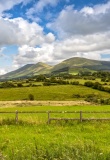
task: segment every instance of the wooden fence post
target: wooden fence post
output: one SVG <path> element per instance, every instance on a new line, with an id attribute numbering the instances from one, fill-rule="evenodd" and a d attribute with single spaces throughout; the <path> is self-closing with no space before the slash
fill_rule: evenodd
<path id="1" fill-rule="evenodd" d="M 17 125 L 18 122 L 18 111 L 16 109 L 15 116 L 15 121 Z"/>
<path id="2" fill-rule="evenodd" d="M 50 111 L 48 111 L 48 124 L 50 124 Z"/>
<path id="3" fill-rule="evenodd" d="M 80 122 L 82 122 L 82 111 L 80 111 Z"/>

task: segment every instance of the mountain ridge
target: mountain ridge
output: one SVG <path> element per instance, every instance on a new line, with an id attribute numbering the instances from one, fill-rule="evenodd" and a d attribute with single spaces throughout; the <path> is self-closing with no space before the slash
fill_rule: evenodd
<path id="1" fill-rule="evenodd" d="M 41 74 L 52 74 L 66 72 L 66 73 L 70 73 L 82 71 L 99 71 L 101 70 L 106 71 L 110 71 L 110 61 L 95 60 L 84 58 L 78 57 L 74 57 L 65 60 L 53 66 L 47 64 L 42 62 L 39 62 L 35 64 L 27 64 L 24 66 L 16 70 L 5 74 L 0 76 L 0 79 L 11 79 L 18 78 L 29 77 Z"/>

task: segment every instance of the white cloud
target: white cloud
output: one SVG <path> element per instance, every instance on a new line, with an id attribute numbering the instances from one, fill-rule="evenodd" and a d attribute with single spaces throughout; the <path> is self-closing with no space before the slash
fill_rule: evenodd
<path id="1" fill-rule="evenodd" d="M 43 28 L 41 26 L 34 22 L 30 23 L 27 21 L 21 18 L 9 19 L 2 19 L 1 17 L 0 22 L 0 27 L 1 25 L 0 34 L 0 45 L 15 45 L 13 44 L 19 45 L 23 45 L 28 44 L 29 46 L 33 46 L 40 45 L 46 41 L 49 43 L 51 43 L 55 38 L 53 34 L 52 33 L 48 33 L 46 36 L 43 32 Z"/>
<path id="2" fill-rule="evenodd" d="M 104 14 L 110 10 L 110 1 L 107 2 L 109 3 L 96 5 L 92 7 L 88 7 L 88 6 L 83 8 L 83 10 L 82 8 L 80 12 L 82 13 L 89 14 L 99 15 L 97 14 Z"/>
<path id="3" fill-rule="evenodd" d="M 12 9 L 15 5 L 17 5 L 21 3 L 24 5 L 25 5 L 31 1 L 33 0 L 7 0 L 3 1 L 5 0 L 0 0 L 0 12 L 1 16 L 3 11 L 4 13 L 4 11 Z"/>
<path id="4" fill-rule="evenodd" d="M 66 40 L 59 41 L 55 44 L 54 51 L 54 58 L 56 59 L 60 59 L 65 58 L 63 59 L 74 57 L 74 56 L 90 58 L 95 59 L 101 59 L 101 54 L 110 54 L 110 42 L 109 38 L 110 36 L 110 32 L 108 33 L 101 34 L 97 34 L 82 36 L 74 36 L 70 38 L 64 39 Z"/>
<path id="5" fill-rule="evenodd" d="M 13 65 L 17 67 L 23 66 L 25 64 L 30 63 L 45 62 L 49 63 L 53 61 L 52 57 L 53 51 L 53 45 L 51 44 L 43 44 L 42 47 L 38 47 L 36 48 L 27 46 L 29 45 L 24 45 L 20 47 L 19 46 L 19 51 L 17 55 L 14 58 L 14 60 Z"/>
<path id="6" fill-rule="evenodd" d="M 7 71 L 5 69 L 1 69 L 0 67 L 0 75 L 2 75 L 6 73 Z"/>
<path id="7" fill-rule="evenodd" d="M 51 43 L 55 41 L 55 37 L 51 32 L 47 34 L 45 38 L 45 40 L 47 43 Z"/>
<path id="8" fill-rule="evenodd" d="M 73 5 L 65 7 L 59 14 L 57 18 L 53 20 L 54 21 L 48 24 L 47 23 L 47 27 L 53 30 L 56 34 L 56 36 L 52 33 L 45 34 L 41 26 L 35 22 L 31 23 L 27 21 L 22 18 L 9 19 L 5 19 L 1 18 L 0 21 L 0 46 L 5 45 L 12 45 L 16 44 L 19 48 L 18 50 L 18 54 L 14 56 L 13 63 L 13 67 L 17 68 L 29 63 L 35 63 L 39 62 L 52 63 L 54 64 L 65 59 L 73 57 L 84 57 L 92 59 L 97 59 L 101 60 L 101 55 L 108 54 L 109 56 L 110 52 L 110 2 L 107 3 L 102 5 L 97 5 L 93 7 L 89 7 L 87 6 L 80 10 L 75 10 Z M 32 16 L 36 12 L 42 10 L 49 5 L 53 6 L 57 5 L 58 1 L 46 0 L 39 0 L 26 14 Z M 55 38 L 58 36 L 58 39 Z M 41 19 L 37 19 L 37 21 Z"/>
<path id="9" fill-rule="evenodd" d="M 58 2 L 58 0 L 39 0 L 38 3 L 37 3 L 35 8 L 39 11 L 42 11 L 44 7 L 46 7 L 48 5 L 52 6 L 56 6 Z"/>
<path id="10" fill-rule="evenodd" d="M 7 48 L 5 47 L 1 47 L 0 49 L 0 53 L 1 53 Z"/>
<path id="11" fill-rule="evenodd" d="M 1 47 L 0 50 L 0 58 L 6 57 L 6 56 L 3 52 L 5 49 L 5 47 Z"/>
<path id="12" fill-rule="evenodd" d="M 103 32 L 110 31 L 110 20 L 109 22 L 110 16 L 110 2 L 109 2 L 105 5 L 106 4 L 102 5 L 94 6 L 94 8 L 87 7 L 82 9 L 79 11 L 74 9 L 73 6 L 67 7 L 61 11 L 58 17 L 52 23 L 48 23 L 47 26 L 49 28 L 57 32 L 59 36 L 59 38 L 63 38 L 68 37 L 75 35 L 85 35 L 97 33 Z M 105 6 L 107 7 L 104 7 Z"/>
<path id="13" fill-rule="evenodd" d="M 40 0 L 36 2 L 33 6 L 33 7 L 28 10 L 26 14 L 29 19 L 36 21 L 37 22 L 42 20 L 38 18 L 40 17 L 35 16 L 36 13 L 42 12 L 44 8 L 49 6 L 54 7 L 58 4 L 59 1 L 57 0 Z M 46 17 L 49 16 L 48 14 Z"/>
<path id="14" fill-rule="evenodd" d="M 36 2 L 32 8 L 28 10 L 28 14 L 32 14 L 38 12 L 38 11 L 42 11 L 43 9 L 49 5 L 52 6 L 56 6 L 58 2 L 58 0 L 39 0 L 38 2 L 37 0 L 37 4 Z"/>
<path id="15" fill-rule="evenodd" d="M 15 0 L 17 1 L 13 0 L 5 0 L 5 3 L 4 0 L 0 0 L 0 11 L 1 13 L 6 10 L 8 10 L 12 8 L 13 8 L 13 6 L 22 2 L 24 0 Z"/>
<path id="16" fill-rule="evenodd" d="M 45 63 L 54 64 L 59 62 L 65 59 L 73 57 L 83 57 L 93 59 L 101 60 L 101 55 L 106 54 L 110 54 L 110 41 L 109 39 L 110 35 L 110 31 L 108 35 L 108 33 L 90 35 L 82 36 L 74 36 L 61 41 L 62 40 L 53 41 L 53 43 L 45 43 L 43 44 L 39 47 L 30 47 L 26 45 L 23 46 L 19 48 L 19 53 L 14 58 L 14 65 L 19 67 L 25 64 L 30 63 L 45 62 Z"/>

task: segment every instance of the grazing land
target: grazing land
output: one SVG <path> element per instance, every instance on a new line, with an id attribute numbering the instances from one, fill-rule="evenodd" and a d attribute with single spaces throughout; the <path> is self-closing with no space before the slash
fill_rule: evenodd
<path id="1" fill-rule="evenodd" d="M 79 118 L 80 114 L 74 113 L 67 113 L 63 111 L 88 111 L 90 112 L 95 111 L 94 113 L 83 113 L 82 117 L 87 119 L 92 118 L 92 119 L 99 118 L 110 118 L 110 86 L 108 77 L 106 79 L 96 78 L 94 81 L 94 77 L 85 77 L 77 79 L 62 79 L 58 77 L 54 77 L 46 78 L 46 80 L 44 76 L 40 76 L 36 79 L 16 80 L 5 82 L 0 82 L 0 160 L 110 160 L 110 121 L 104 120 L 82 121 L 82 123 L 78 120 L 65 120 L 52 120 L 50 124 L 47 123 L 48 119 L 48 111 L 62 111 L 62 113 L 51 113 L 50 116 L 52 118 L 70 118 Z M 15 121 L 16 117 L 16 111 L 18 111 L 18 121 Z M 108 113 L 104 113 L 96 114 L 95 112 L 106 112 L 109 111 Z M 43 112 L 41 113 L 29 113 L 31 112 Z M 41 79 L 38 81 L 39 77 Z"/>
<path id="2" fill-rule="evenodd" d="M 89 88 L 85 86 L 63 85 L 57 85 L 55 86 L 47 86 L 31 87 L 13 88 L 6 88 L 0 89 L 0 101 L 5 101 L 22 100 L 28 100 L 28 95 L 30 94 L 34 95 L 34 99 L 40 101 L 38 100 L 44 101 L 46 100 L 63 101 L 67 100 L 71 101 L 76 100 L 85 99 L 88 94 L 95 94 L 101 97 L 105 98 L 109 98 L 110 96 L 110 94 L 105 92 L 90 88 Z M 77 94 L 81 95 L 80 98 L 75 97 L 73 96 Z"/>
<path id="3" fill-rule="evenodd" d="M 0 125 L 0 158 L 4 160 L 4 159 L 9 160 L 22 160 L 26 159 L 31 160 L 71 160 L 83 160 L 87 159 L 96 160 L 94 159 L 101 160 L 110 160 L 110 128 L 109 121 L 96 121 L 84 122 L 80 123 L 79 121 L 67 121 L 69 122 L 62 121 L 56 122 L 58 121 L 53 121 L 49 126 L 47 123 L 47 114 L 19 114 L 19 121 L 17 125 L 15 122 L 15 114 L 8 113 L 10 114 L 1 114 Z M 56 111 L 80 111 L 78 110 L 87 111 L 110 111 L 110 107 L 108 106 L 85 105 L 73 106 L 66 106 L 26 106 L 20 107 L 22 106 L 4 107 L 0 107 L 0 111 L 25 111 L 29 112 L 32 111 L 49 111 L 47 110 Z M 77 115 L 59 114 L 55 114 L 52 116 L 61 117 L 72 117 Z M 106 117 L 110 115 L 103 114 L 105 115 L 99 115 Z M 93 114 L 92 117 L 97 115 Z M 83 115 L 86 116 L 88 115 Z"/>

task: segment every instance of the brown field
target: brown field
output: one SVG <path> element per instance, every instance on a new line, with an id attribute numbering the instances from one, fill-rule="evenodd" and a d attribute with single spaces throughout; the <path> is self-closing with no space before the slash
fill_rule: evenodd
<path id="1" fill-rule="evenodd" d="M 90 103 L 82 100 L 80 101 L 30 101 L 24 100 L 26 101 L 0 101 L 0 107 L 13 107 L 20 106 L 18 107 L 22 106 L 20 107 L 27 106 L 66 106 L 81 105 L 90 105 Z"/>

